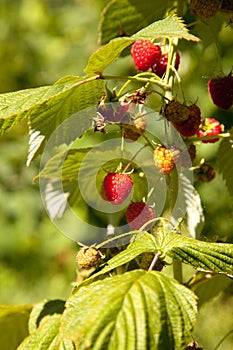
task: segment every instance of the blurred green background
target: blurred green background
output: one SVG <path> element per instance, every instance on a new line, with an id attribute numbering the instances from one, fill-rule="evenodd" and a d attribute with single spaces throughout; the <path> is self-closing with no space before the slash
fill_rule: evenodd
<path id="1" fill-rule="evenodd" d="M 35 303 L 46 298 L 66 298 L 71 290 L 71 283 L 76 279 L 76 267 L 75 262 L 76 244 L 64 236 L 50 221 L 42 205 L 38 185 L 31 182 L 38 170 L 39 161 L 35 161 L 28 169 L 25 165 L 28 147 L 27 124 L 16 128 L 0 139 L 0 304 L 14 304 Z M 103 1 L 86 0 L 22 0 L 1 0 L 0 8 L 0 93 L 51 84 L 63 76 L 68 74 L 82 75 L 89 56 L 98 46 L 98 34 L 97 29 Z M 215 108 L 208 97 L 207 84 L 209 78 L 219 73 L 219 64 L 216 54 L 216 48 L 213 42 L 213 35 L 217 33 L 218 45 L 222 59 L 223 69 L 227 75 L 232 67 L 232 52 L 233 42 L 232 29 L 224 23 L 223 14 L 218 14 L 213 21 L 214 30 L 207 32 L 203 24 L 191 29 L 195 35 L 202 36 L 202 43 L 181 43 L 179 47 L 181 54 L 180 74 L 183 82 L 183 88 L 187 101 L 191 103 L 197 102 L 201 108 L 203 116 L 216 117 L 229 129 L 233 124 L 233 116 L 232 109 L 227 112 L 223 112 Z M 233 206 L 221 176 L 218 172 L 216 178 L 209 184 L 198 184 L 197 187 L 201 195 L 206 218 L 206 224 L 201 238 L 210 241 L 220 240 L 233 243 Z M 232 285 L 210 303 L 205 304 L 201 310 L 195 334 L 202 345 L 208 350 L 212 350 L 218 341 L 233 327 L 232 320 L 233 297 Z M 216 166 L 216 151 L 219 144 L 198 145 L 198 157 L 205 157 L 212 165 Z M 133 70 L 133 64 L 129 57 L 124 57 L 113 67 L 109 68 L 112 74 L 117 71 L 117 75 Z M 218 349 L 231 350 L 231 337 Z"/>

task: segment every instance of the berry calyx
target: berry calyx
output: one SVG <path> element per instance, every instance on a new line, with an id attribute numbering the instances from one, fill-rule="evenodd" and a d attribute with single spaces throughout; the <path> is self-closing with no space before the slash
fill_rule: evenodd
<path id="1" fill-rule="evenodd" d="M 130 175 L 123 173 L 108 173 L 104 179 L 102 190 L 103 192 L 103 198 L 115 205 L 123 203 L 125 200 L 129 195 L 131 191 L 133 186 L 133 182 L 130 176 Z"/>
<path id="2" fill-rule="evenodd" d="M 174 122 L 181 122 L 187 120 L 189 116 L 190 112 L 189 107 L 182 103 L 181 103 L 178 101 L 173 100 L 168 103 L 165 108 L 165 116 L 169 121 Z"/>
<path id="3" fill-rule="evenodd" d="M 134 202 L 129 205 L 126 211 L 126 219 L 128 224 L 132 230 L 137 230 L 139 229 L 150 220 L 154 219 L 155 217 L 155 212 L 153 208 L 149 207 L 146 203 L 142 202 Z"/>
<path id="4" fill-rule="evenodd" d="M 233 104 L 233 77 L 231 73 L 229 75 L 222 78 L 216 78 L 209 80 L 208 85 L 208 91 L 211 98 L 214 104 L 219 108 L 225 110 L 229 109 Z"/>
<path id="5" fill-rule="evenodd" d="M 219 0 L 190 0 L 190 6 L 193 13 L 197 16 L 204 20 L 206 20 L 214 16 L 218 10 L 219 6 Z"/>
<path id="6" fill-rule="evenodd" d="M 159 145 L 154 151 L 153 156 L 156 168 L 157 167 L 158 168 L 160 172 L 164 174 L 168 174 L 172 172 L 176 166 L 177 161 L 178 162 L 180 154 L 179 150 L 172 147 L 166 148 L 165 146 Z"/>
<path id="7" fill-rule="evenodd" d="M 152 71 L 161 78 L 163 77 L 165 73 L 167 68 L 168 58 L 168 54 L 166 53 L 164 54 L 162 54 L 158 62 L 155 63 L 152 68 Z M 175 61 L 175 65 L 174 65 L 176 70 L 178 70 L 180 62 L 180 55 L 178 51 L 176 52 Z"/>
<path id="8" fill-rule="evenodd" d="M 179 122 L 173 122 L 174 127 L 176 128 L 181 135 L 185 137 L 189 137 L 195 135 L 198 129 L 199 129 L 199 125 L 201 124 L 201 112 L 199 107 L 195 104 L 194 104 L 190 106 L 189 107 L 189 117 L 185 121 Z"/>
<path id="9" fill-rule="evenodd" d="M 161 53 L 161 49 L 159 45 L 156 45 L 151 42 L 153 41 L 147 40 L 136 40 L 132 46 L 131 51 L 131 52 L 135 65 L 138 69 L 142 71 L 146 71 L 150 68 L 160 59 Z"/>
<path id="10" fill-rule="evenodd" d="M 220 123 L 216 119 L 212 118 L 205 118 L 202 123 L 198 131 L 197 132 L 197 136 L 199 137 L 219 135 L 222 131 L 222 127 Z M 202 140 L 203 143 L 214 143 L 218 141 L 220 139 L 216 138 L 212 138 L 210 139 Z"/>

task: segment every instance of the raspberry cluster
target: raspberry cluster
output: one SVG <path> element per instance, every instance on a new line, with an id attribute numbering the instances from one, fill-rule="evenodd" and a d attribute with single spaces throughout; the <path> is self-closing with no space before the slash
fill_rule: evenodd
<path id="1" fill-rule="evenodd" d="M 138 70 L 145 71 L 149 70 L 151 68 L 153 73 L 154 73 L 161 78 L 163 77 L 166 71 L 168 62 L 168 53 L 162 53 L 162 49 L 160 45 L 155 45 L 152 41 L 148 40 L 136 40 L 132 46 L 131 50 L 131 54 L 133 58 L 135 65 Z M 175 61 L 174 66 L 177 71 L 180 63 L 180 55 L 177 50 L 175 57 Z"/>
<path id="2" fill-rule="evenodd" d="M 149 40 L 137 40 L 132 46 L 131 53 L 133 57 L 135 65 L 136 65 L 137 69 L 141 70 L 142 71 L 146 71 L 150 68 L 160 59 L 161 55 L 161 49 L 159 45 L 155 45 Z"/>

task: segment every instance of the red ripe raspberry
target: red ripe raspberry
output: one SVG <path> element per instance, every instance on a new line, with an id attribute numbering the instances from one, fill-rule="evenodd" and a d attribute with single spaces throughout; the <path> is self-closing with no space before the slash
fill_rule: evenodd
<path id="1" fill-rule="evenodd" d="M 218 78 L 209 80 L 208 85 L 208 91 L 211 98 L 214 104 L 219 108 L 225 110 L 229 109 L 233 104 L 233 77 L 231 73 L 229 73 L 231 74 L 222 78 Z"/>
<path id="2" fill-rule="evenodd" d="M 168 54 L 166 53 L 167 54 L 162 54 L 160 60 L 152 66 L 152 71 L 161 78 L 163 77 L 166 71 L 167 67 L 168 58 Z M 178 51 L 176 52 L 175 61 L 175 69 L 178 70 L 180 62 L 180 55 Z"/>
<path id="3" fill-rule="evenodd" d="M 133 182 L 131 178 L 128 174 L 120 173 L 110 173 L 104 178 L 103 187 L 103 198 L 105 198 L 110 202 L 115 205 L 123 203 L 126 198 L 127 198 L 131 191 L 133 186 Z"/>
<path id="4" fill-rule="evenodd" d="M 158 146 L 154 151 L 153 155 L 155 164 L 159 171 L 164 174 L 168 174 L 172 172 L 172 170 L 176 167 L 176 163 L 178 162 L 180 154 L 179 150 L 172 147 L 167 148 L 164 146 Z"/>
<path id="5" fill-rule="evenodd" d="M 201 123 L 201 113 L 200 108 L 196 105 L 194 104 L 188 107 L 190 112 L 188 119 L 182 122 L 173 122 L 173 124 L 180 134 L 185 137 L 189 137 L 195 135 Z"/>
<path id="6" fill-rule="evenodd" d="M 126 218 L 127 222 L 132 230 L 137 230 L 139 229 L 150 220 L 154 219 L 155 217 L 155 211 L 145 203 L 143 202 L 134 202 L 129 205 L 126 211 Z"/>
<path id="7" fill-rule="evenodd" d="M 204 20 L 206 20 L 214 16 L 218 10 L 219 6 L 219 0 L 190 0 L 190 6 L 194 14 L 195 15 L 203 19 Z"/>
<path id="8" fill-rule="evenodd" d="M 173 100 L 168 103 L 165 108 L 165 115 L 168 120 L 172 122 L 181 122 L 188 119 L 190 112 L 189 107 L 183 104 L 178 101 Z"/>
<path id="9" fill-rule="evenodd" d="M 137 40 L 133 45 L 131 51 L 132 56 L 134 60 L 134 62 L 137 68 L 138 69 L 142 71 L 146 71 L 154 65 L 160 58 L 161 54 L 161 50 L 160 46 L 156 45 L 155 45 L 149 40 Z"/>
<path id="10" fill-rule="evenodd" d="M 205 118 L 202 123 L 198 131 L 197 132 L 197 136 L 199 137 L 216 135 L 220 134 L 222 131 L 222 127 L 220 123 L 216 119 L 212 118 Z M 214 143 L 218 141 L 220 139 L 216 138 L 214 138 L 210 139 L 202 140 L 203 143 Z"/>

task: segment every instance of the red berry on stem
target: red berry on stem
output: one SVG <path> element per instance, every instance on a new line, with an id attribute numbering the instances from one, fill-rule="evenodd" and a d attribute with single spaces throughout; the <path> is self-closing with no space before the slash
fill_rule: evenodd
<path id="1" fill-rule="evenodd" d="M 200 137 L 216 135 L 220 134 L 222 131 L 222 127 L 220 123 L 216 119 L 212 118 L 205 118 L 202 123 L 198 131 L 197 132 L 197 136 Z M 220 139 L 216 138 L 212 138 L 210 139 L 202 140 L 203 143 L 214 143 L 218 141 Z"/>
<path id="2" fill-rule="evenodd" d="M 103 187 L 103 197 L 108 201 L 115 205 L 123 203 L 126 198 L 127 198 L 131 191 L 133 186 L 133 182 L 131 178 L 128 174 L 120 173 L 110 173 L 104 178 Z"/>
<path id="3" fill-rule="evenodd" d="M 134 62 L 137 68 L 138 69 L 142 71 L 146 71 L 150 68 L 160 59 L 161 53 L 161 49 L 159 45 L 157 45 L 153 44 L 150 40 L 136 40 L 132 46 L 131 53 L 134 60 Z"/>
<path id="4" fill-rule="evenodd" d="M 222 78 L 217 78 L 209 80 L 208 85 L 208 91 L 211 98 L 214 104 L 219 108 L 225 110 L 229 109 L 233 104 L 233 78 L 232 74 L 229 75 Z"/>
<path id="5" fill-rule="evenodd" d="M 129 205 L 126 211 L 126 218 L 127 222 L 132 230 L 137 230 L 139 229 L 150 220 L 154 219 L 155 217 L 155 211 L 145 203 L 143 202 L 134 202 Z"/>

